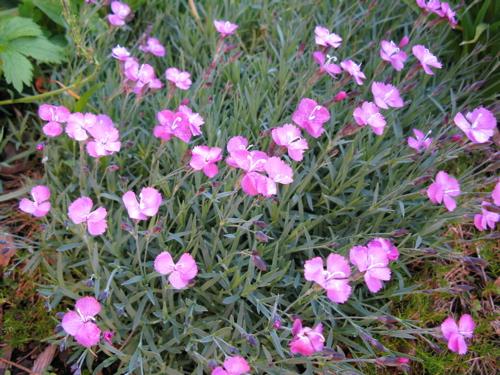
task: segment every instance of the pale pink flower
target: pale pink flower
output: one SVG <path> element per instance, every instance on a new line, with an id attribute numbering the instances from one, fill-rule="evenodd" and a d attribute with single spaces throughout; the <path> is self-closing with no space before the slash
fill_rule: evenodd
<path id="1" fill-rule="evenodd" d="M 316 26 L 314 31 L 315 33 L 315 40 L 316 44 L 321 46 L 328 47 L 336 48 L 340 47 L 342 41 L 341 37 L 334 33 L 330 33 L 330 32 L 327 28 L 320 26 Z"/>
<path id="2" fill-rule="evenodd" d="M 352 76 L 358 85 L 362 85 L 363 84 L 363 80 L 367 78 L 366 77 L 365 74 L 361 71 L 361 67 L 353 61 L 351 60 L 345 60 L 340 63 L 341 68 Z"/>
<path id="3" fill-rule="evenodd" d="M 108 21 L 111 25 L 119 27 L 124 26 L 126 22 L 126 18 L 128 17 L 131 12 L 131 8 L 125 3 L 118 1 L 112 1 L 111 6 L 112 14 L 108 15 Z"/>
<path id="4" fill-rule="evenodd" d="M 367 247 L 370 249 L 379 248 L 381 249 L 386 253 L 387 257 L 390 261 L 394 261 L 398 259 L 399 257 L 399 252 L 397 247 L 388 239 L 377 237 L 379 238 L 375 238 L 369 242 L 368 241 Z"/>
<path id="5" fill-rule="evenodd" d="M 97 120 L 97 116 L 91 113 L 81 113 L 77 112 L 71 114 L 68 118 L 66 127 L 65 131 L 69 137 L 78 141 L 84 141 L 88 139 L 87 129 L 88 129 L 96 125 Z"/>
<path id="6" fill-rule="evenodd" d="M 289 343 L 291 354 L 300 354 L 306 356 L 310 356 L 315 353 L 323 351 L 325 339 L 322 333 L 323 327 L 321 323 L 318 323 L 314 328 L 307 327 L 303 327 L 300 319 L 295 319 L 293 324 L 292 331 L 293 338 Z"/>
<path id="7" fill-rule="evenodd" d="M 119 133 L 118 129 L 114 127 L 112 120 L 106 115 L 98 115 L 97 118 L 96 124 L 87 130 L 94 139 L 87 143 L 86 148 L 89 155 L 96 158 L 98 157 L 110 155 L 119 151 L 121 147 L 121 143 L 119 140 Z"/>
<path id="8" fill-rule="evenodd" d="M 500 206 L 500 179 L 495 186 L 494 190 L 493 190 L 491 195 L 494 203 L 496 206 Z"/>
<path id="9" fill-rule="evenodd" d="M 417 129 L 413 129 L 414 137 L 408 137 L 408 146 L 412 148 L 418 152 L 421 152 L 427 150 L 430 146 L 433 140 L 432 138 L 428 137 L 431 131 L 430 131 L 426 134 L 425 134 L 421 131 Z"/>
<path id="10" fill-rule="evenodd" d="M 65 123 L 68 119 L 70 112 L 66 107 L 62 106 L 58 106 L 46 104 L 41 104 L 38 110 L 38 116 L 43 120 L 48 122 L 52 122 Z"/>
<path id="11" fill-rule="evenodd" d="M 99 314 L 101 307 L 100 303 L 93 297 L 86 296 L 78 299 L 75 304 L 75 310 L 71 310 L 64 314 L 61 325 L 66 333 L 74 337 L 77 342 L 81 345 L 88 348 L 98 343 L 100 339 L 101 331 L 99 327 L 95 323 L 95 316 Z"/>
<path id="12" fill-rule="evenodd" d="M 137 79 L 135 83 L 133 90 L 135 94 L 139 95 L 143 94 L 145 90 L 149 88 L 154 90 L 159 89 L 164 85 L 161 82 L 156 76 L 154 69 L 151 65 L 147 64 L 141 64 L 138 68 L 136 73 Z"/>
<path id="13" fill-rule="evenodd" d="M 183 142 L 188 143 L 192 137 L 192 133 L 190 127 L 190 123 L 187 115 L 183 112 L 175 112 L 168 110 L 163 110 L 157 113 L 157 119 L 160 124 L 155 126 L 153 132 L 154 136 L 161 139 L 166 141 L 170 139 L 174 136 L 182 140 Z"/>
<path id="14" fill-rule="evenodd" d="M 138 59 L 134 57 L 130 57 L 124 60 L 123 69 L 123 73 L 126 79 L 130 81 L 135 82 L 138 80 L 139 64 Z"/>
<path id="15" fill-rule="evenodd" d="M 474 223 L 476 227 L 479 231 L 483 231 L 489 229 L 487 228 L 494 230 L 498 221 L 500 221 L 500 214 L 488 210 L 487 208 L 491 206 L 487 201 L 483 201 L 481 205 L 481 210 L 482 210 L 481 214 L 476 214 L 474 217 Z"/>
<path id="16" fill-rule="evenodd" d="M 234 168 L 239 168 L 237 161 L 231 156 L 232 154 L 237 152 L 238 151 L 246 151 L 248 146 L 248 141 L 245 137 L 241 136 L 236 136 L 229 139 L 229 140 L 226 147 L 230 155 L 226 159 L 226 163 L 230 166 Z"/>
<path id="17" fill-rule="evenodd" d="M 223 20 L 214 20 L 214 25 L 218 33 L 219 32 L 220 33 L 222 38 L 224 38 L 235 33 L 239 26 L 236 24 Z"/>
<path id="18" fill-rule="evenodd" d="M 432 203 L 436 204 L 444 202 L 445 207 L 451 212 L 456 209 L 456 202 L 454 198 L 461 194 L 460 187 L 458 181 L 452 176 L 443 171 L 439 171 L 436 176 L 435 181 L 429 186 L 427 190 L 427 194 Z"/>
<path id="19" fill-rule="evenodd" d="M 448 348 L 452 351 L 462 355 L 466 354 L 468 348 L 467 347 L 466 339 L 469 339 L 473 337 L 473 333 L 475 328 L 475 324 L 472 318 L 469 314 L 465 314 L 461 316 L 457 326 L 456 321 L 452 317 L 448 317 L 440 326 L 442 333 L 444 337 L 448 342 Z"/>
<path id="20" fill-rule="evenodd" d="M 139 201 L 137 201 L 137 197 L 132 191 L 128 191 L 123 195 L 122 199 L 127 210 L 128 214 L 131 219 L 140 220 L 145 220 L 149 217 L 156 215 L 162 202 L 162 197 L 159 191 L 151 187 L 144 187 L 139 195 Z"/>
<path id="21" fill-rule="evenodd" d="M 442 69 L 442 64 L 438 61 L 437 57 L 432 54 L 425 46 L 421 45 L 416 45 L 412 47 L 413 55 L 418 59 L 424 70 L 426 74 L 430 75 L 434 75 L 434 73 L 431 69 L 431 67 Z"/>
<path id="22" fill-rule="evenodd" d="M 107 330 L 103 332 L 103 340 L 109 344 L 110 345 L 112 345 L 112 341 L 115 335 L 115 333 L 113 331 Z"/>
<path id="23" fill-rule="evenodd" d="M 497 127 L 497 122 L 495 117 L 492 112 L 482 107 L 478 107 L 471 112 L 468 112 L 465 116 L 461 113 L 457 113 L 454 119 L 455 124 L 460 128 L 473 143 L 486 143 L 494 134 L 495 130 Z"/>
<path id="24" fill-rule="evenodd" d="M 198 272 L 198 268 L 194 259 L 190 254 L 186 253 L 182 254 L 178 262 L 175 264 L 170 253 L 166 251 L 164 251 L 157 256 L 154 261 L 154 269 L 162 275 L 169 275 L 168 280 L 174 289 L 180 289 L 184 288 L 194 279 Z"/>
<path id="25" fill-rule="evenodd" d="M 51 204 L 49 201 L 51 193 L 48 187 L 43 185 L 37 185 L 31 189 L 31 194 L 33 201 L 26 198 L 21 199 L 19 205 L 19 209 L 24 212 L 32 215 L 36 217 L 41 217 L 45 216 L 49 212 L 51 208 Z"/>
<path id="26" fill-rule="evenodd" d="M 198 113 L 193 112 L 188 106 L 184 105 L 180 105 L 178 108 L 178 112 L 184 113 L 187 117 L 189 123 L 189 127 L 191 132 L 193 136 L 201 135 L 202 134 L 201 130 L 201 126 L 204 124 L 204 120 L 200 114 Z"/>
<path id="27" fill-rule="evenodd" d="M 335 75 L 339 74 L 343 71 L 342 70 L 339 65 L 329 62 L 331 61 L 331 57 L 327 56 L 322 52 L 321 51 L 317 51 L 313 53 L 313 58 L 315 61 L 320 67 L 320 72 L 322 73 L 326 73 L 333 77 L 335 77 Z"/>
<path id="28" fill-rule="evenodd" d="M 353 115 L 355 120 L 358 125 L 363 126 L 369 125 L 375 134 L 382 135 L 386 125 L 386 121 L 383 115 L 379 112 L 379 108 L 373 103 L 364 101 L 360 107 L 355 108 Z"/>
<path id="29" fill-rule="evenodd" d="M 265 172 L 265 166 L 268 160 L 268 155 L 262 151 L 254 150 L 256 151 L 240 150 L 236 150 L 230 153 L 232 160 L 237 168 L 239 168 L 247 172 Z"/>
<path id="30" fill-rule="evenodd" d="M 101 235 L 107 230 L 107 222 L 106 220 L 107 212 L 104 207 L 100 207 L 93 211 L 92 212 L 93 202 L 89 197 L 80 197 L 70 204 L 68 208 L 68 216 L 74 224 L 80 224 L 82 223 L 87 224 L 88 232 L 93 236 Z"/>
<path id="31" fill-rule="evenodd" d="M 112 57 L 118 60 L 123 62 L 127 60 L 130 56 L 130 52 L 126 48 L 119 45 L 116 45 L 112 50 Z"/>
<path id="32" fill-rule="evenodd" d="M 166 79 L 171 82 L 178 88 L 182 90 L 187 90 L 191 87 L 192 82 L 190 78 L 191 77 L 190 73 L 185 71 L 181 71 L 174 67 L 170 67 L 172 68 L 168 68 L 165 72 Z"/>
<path id="33" fill-rule="evenodd" d="M 218 172 L 218 168 L 216 163 L 222 159 L 222 149 L 218 147 L 200 146 L 195 146 L 192 151 L 192 155 L 190 165 L 194 170 L 202 170 L 205 175 L 210 178 L 214 177 Z"/>
<path id="34" fill-rule="evenodd" d="M 251 369 L 247 361 L 241 356 L 233 356 L 229 357 L 224 361 L 223 366 L 218 366 L 212 370 L 211 375 L 241 375 L 249 373 Z"/>
<path id="35" fill-rule="evenodd" d="M 389 260 L 387 253 L 383 248 L 379 247 L 354 246 L 350 250 L 349 256 L 351 263 L 357 267 L 360 272 L 364 272 L 364 279 L 369 290 L 373 293 L 378 292 L 383 286 L 383 281 L 388 281 L 391 277 L 391 271 L 388 266 Z"/>
<path id="36" fill-rule="evenodd" d="M 396 108 L 400 108 L 404 106 L 404 104 L 398 89 L 394 86 L 390 84 L 386 84 L 379 82 L 373 82 L 371 88 L 372 93 L 374 97 L 375 104 L 380 108 L 384 109 L 388 109 L 390 107 Z"/>
<path id="37" fill-rule="evenodd" d="M 303 98 L 299 103 L 298 107 L 292 115 L 292 120 L 314 138 L 317 138 L 321 136 L 325 130 L 322 126 L 330 120 L 330 114 L 327 108 L 320 105 L 314 100 L 307 98 Z"/>
<path id="38" fill-rule="evenodd" d="M 165 48 L 157 38 L 152 37 L 148 37 L 145 45 L 143 45 L 139 46 L 139 49 L 144 52 L 149 53 L 150 53 L 156 56 L 161 57 L 165 56 Z"/>
<path id="39" fill-rule="evenodd" d="M 265 197 L 269 197 L 277 194 L 277 190 L 276 183 L 270 178 L 259 173 L 255 172 L 247 172 L 243 177 L 241 181 L 241 186 L 243 190 L 246 194 L 250 196 L 254 196 L 259 194 Z"/>
<path id="40" fill-rule="evenodd" d="M 51 121 L 51 122 L 46 123 L 42 128 L 43 133 L 49 137 L 56 137 L 62 134 L 63 130 L 63 126 L 58 122 Z"/>
<path id="41" fill-rule="evenodd" d="M 404 64 L 408 57 L 406 53 L 399 48 L 393 41 L 382 40 L 381 43 L 380 57 L 385 61 L 389 62 L 396 71 L 400 71 L 404 68 Z"/>
<path id="42" fill-rule="evenodd" d="M 291 167 L 278 157 L 270 157 L 267 161 L 264 167 L 267 174 L 274 182 L 282 184 L 289 184 L 293 182 L 293 171 Z"/>
<path id="43" fill-rule="evenodd" d="M 440 10 L 441 4 L 439 0 L 416 0 L 417 5 L 422 9 L 427 12 L 430 12 L 438 14 L 439 10 Z"/>
<path id="44" fill-rule="evenodd" d="M 301 161 L 303 158 L 304 151 L 308 149 L 308 144 L 306 139 L 302 138 L 301 132 L 299 128 L 294 125 L 290 124 L 286 124 L 282 126 L 272 129 L 271 135 L 273 140 L 277 145 L 282 146 L 287 148 L 287 151 L 290 158 L 296 161 Z"/>
<path id="45" fill-rule="evenodd" d="M 458 23 L 456 19 L 456 12 L 452 10 L 452 9 L 449 4 L 449 3 L 445 2 L 441 3 L 441 9 L 440 13 L 441 17 L 446 18 L 447 18 L 448 21 L 451 27 L 454 28 L 456 27 Z"/>

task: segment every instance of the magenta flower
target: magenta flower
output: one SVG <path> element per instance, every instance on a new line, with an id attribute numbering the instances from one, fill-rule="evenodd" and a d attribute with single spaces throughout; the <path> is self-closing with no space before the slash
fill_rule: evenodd
<path id="1" fill-rule="evenodd" d="M 190 129 L 190 123 L 187 115 L 183 112 L 175 112 L 168 110 L 163 110 L 157 113 L 157 119 L 160 124 L 155 126 L 153 132 L 154 136 L 161 139 L 166 141 L 170 139 L 174 136 L 182 140 L 183 142 L 188 143 L 192 137 L 192 133 Z"/>
<path id="2" fill-rule="evenodd" d="M 170 67 L 172 68 L 168 68 L 165 72 L 166 79 L 171 82 L 178 88 L 182 90 L 187 90 L 191 87 L 192 82 L 190 78 L 191 77 L 190 73 L 185 71 L 181 71 L 174 67 Z"/>
<path id="3" fill-rule="evenodd" d="M 81 113 L 77 112 L 73 113 L 68 117 L 67 124 L 65 131 L 69 137 L 77 141 L 84 141 L 88 139 L 87 129 L 91 128 L 96 124 L 97 120 L 97 116 L 91 113 Z"/>
<path id="4" fill-rule="evenodd" d="M 438 61 L 437 57 L 432 54 L 425 46 L 421 45 L 416 45 L 412 47 L 413 55 L 418 59 L 424 70 L 426 74 L 430 75 L 434 75 L 434 73 L 430 68 L 433 67 L 438 69 L 442 69 L 442 64 Z"/>
<path id="5" fill-rule="evenodd" d="M 340 91 L 335 95 L 334 100 L 335 102 L 339 102 L 345 100 L 348 96 L 348 94 L 344 91 Z"/>
<path id="6" fill-rule="evenodd" d="M 375 104 L 380 108 L 384 109 L 388 109 L 390 107 L 396 108 L 400 108 L 404 106 L 404 104 L 398 89 L 394 86 L 390 84 L 386 84 L 379 82 L 373 82 L 371 88 L 372 93 L 374 97 Z"/>
<path id="7" fill-rule="evenodd" d="M 439 0 L 416 0 L 417 5 L 422 9 L 427 12 L 437 13 L 440 10 L 441 4 Z"/>
<path id="8" fill-rule="evenodd" d="M 287 148 L 287 151 L 290 158 L 296 161 L 301 161 L 303 158 L 304 151 L 308 149 L 308 144 L 306 139 L 302 138 L 301 132 L 299 128 L 294 125 L 290 124 L 286 124 L 281 127 L 276 128 L 272 129 L 271 135 L 273 140 L 277 145 L 282 146 Z"/>
<path id="9" fill-rule="evenodd" d="M 264 167 L 267 174 L 274 182 L 282 184 L 289 184 L 293 182 L 293 172 L 292 168 L 278 157 L 270 157 L 267 161 Z"/>
<path id="10" fill-rule="evenodd" d="M 86 296 L 78 299 L 75 304 L 75 310 L 71 310 L 64 314 L 61 325 L 66 333 L 74 337 L 77 342 L 81 345 L 88 348 L 98 343 L 100 339 L 101 331 L 99 327 L 94 323 L 96 314 L 97 316 L 101 309 L 100 303 L 93 297 Z"/>
<path id="11" fill-rule="evenodd" d="M 126 18 L 128 17 L 131 12 L 131 8 L 126 4 L 119 1 L 112 1 L 111 6 L 112 13 L 107 16 L 109 23 L 113 26 L 119 27 L 124 26 L 126 22 Z"/>
<path id="12" fill-rule="evenodd" d="M 461 194 L 460 187 L 458 181 L 452 176 L 443 171 L 439 171 L 436 176 L 435 182 L 432 183 L 427 190 L 427 194 L 432 203 L 436 204 L 444 202 L 445 207 L 451 212 L 455 210 L 456 206 L 456 202 L 454 198 Z"/>
<path id="13" fill-rule="evenodd" d="M 488 210 L 486 209 L 492 205 L 486 201 L 483 201 L 481 205 L 481 210 L 482 210 L 481 214 L 476 214 L 474 217 L 474 223 L 476 227 L 479 231 L 483 231 L 489 228 L 494 230 L 498 221 L 500 221 L 500 214 Z"/>
<path id="14" fill-rule="evenodd" d="M 320 105 L 314 100 L 307 98 L 303 98 L 299 103 L 298 107 L 292 115 L 292 120 L 314 138 L 317 138 L 321 136 L 325 130 L 322 126 L 330 120 L 330 114 L 327 108 Z"/>
<path id="15" fill-rule="evenodd" d="M 247 172 L 265 172 L 265 166 L 268 160 L 267 154 L 261 151 L 255 150 L 256 151 L 240 150 L 236 150 L 230 153 L 232 162 L 234 162 L 236 167 L 241 169 Z"/>
<path id="16" fill-rule="evenodd" d="M 190 165 L 193 169 L 198 171 L 202 170 L 205 175 L 210 178 L 214 177 L 218 172 L 218 168 L 216 163 L 222 159 L 222 149 L 218 147 L 200 146 L 195 146 L 192 151 L 192 155 Z"/>
<path id="17" fill-rule="evenodd" d="M 223 38 L 224 38 L 231 35 L 235 33 L 239 26 L 236 24 L 223 20 L 214 20 L 214 25 L 217 31 L 221 36 Z"/>
<path id="18" fill-rule="evenodd" d="M 396 71 L 400 71 L 404 68 L 404 64 L 408 57 L 406 53 L 399 48 L 393 41 L 382 40 L 381 43 L 380 57 L 385 61 L 389 62 Z"/>
<path id="19" fill-rule="evenodd" d="M 118 60 L 123 62 L 127 60 L 130 56 L 130 52 L 125 47 L 121 47 L 119 44 L 112 49 L 112 57 Z"/>
<path id="20" fill-rule="evenodd" d="M 43 185 L 37 185 L 31 189 L 31 194 L 33 201 L 26 198 L 21 199 L 19 205 L 19 209 L 24 212 L 32 215 L 36 217 L 41 217 L 45 216 L 49 212 L 51 208 L 51 204 L 49 201 L 51 193 L 48 187 Z"/>
<path id="21" fill-rule="evenodd" d="M 315 40 L 316 44 L 321 46 L 328 47 L 337 48 L 341 46 L 342 38 L 336 34 L 330 32 L 327 28 L 320 26 L 316 26 L 314 31 L 315 33 Z"/>
<path id="22" fill-rule="evenodd" d="M 371 102 L 363 102 L 361 106 L 356 108 L 353 113 L 353 117 L 358 125 L 363 126 L 369 125 L 373 131 L 377 135 L 382 135 L 386 124 L 386 121 L 383 115 L 379 112 L 379 108 L 375 104 Z"/>
<path id="23" fill-rule="evenodd" d="M 127 67 L 128 73 L 131 77 L 136 77 L 135 81 L 135 85 L 133 88 L 133 92 L 138 95 L 142 95 L 148 88 L 155 90 L 159 89 L 164 86 L 156 76 L 154 69 L 151 65 L 147 64 L 143 64 L 139 66 L 137 63 L 133 63 Z M 125 65 L 127 64 L 128 60 L 127 60 Z"/>
<path id="24" fill-rule="evenodd" d="M 469 314 L 465 314 L 461 316 L 457 326 L 456 321 L 452 317 L 448 317 L 440 326 L 442 333 L 444 337 L 448 342 L 448 348 L 452 351 L 457 353 L 461 355 L 466 354 L 467 350 L 467 346 L 466 339 L 469 339 L 473 337 L 473 333 L 475 328 L 475 324 L 472 318 Z"/>
<path id="25" fill-rule="evenodd" d="M 165 56 L 165 48 L 157 38 L 152 37 L 148 37 L 148 38 L 145 45 L 143 45 L 139 46 L 139 49 L 144 52 L 149 53 L 156 56 L 161 57 Z"/>
<path id="26" fill-rule="evenodd" d="M 391 277 L 391 271 L 388 266 L 389 260 L 386 250 L 381 247 L 375 246 L 371 247 L 361 246 L 355 246 L 350 249 L 349 259 L 351 263 L 357 267 L 360 272 L 364 272 L 364 279 L 369 290 L 373 293 L 378 292 L 383 286 L 383 281 L 388 281 Z"/>
<path id="27" fill-rule="evenodd" d="M 426 134 L 425 134 L 421 131 L 417 129 L 413 129 L 413 132 L 415 137 L 408 137 L 408 146 L 412 148 L 418 152 L 421 152 L 427 150 L 430 146 L 432 142 L 433 139 L 428 137 L 431 131 L 430 131 Z"/>
<path id="28" fill-rule="evenodd" d="M 314 328 L 303 327 L 300 319 L 295 319 L 293 323 L 292 331 L 293 339 L 289 342 L 290 350 L 292 354 L 300 354 L 305 356 L 309 356 L 315 353 L 322 351 L 324 346 L 325 339 L 322 333 L 323 327 L 321 323 L 317 324 Z"/>
<path id="29" fill-rule="evenodd" d="M 211 375 L 242 375 L 250 372 L 251 369 L 247 361 L 241 356 L 233 356 L 229 357 L 224 361 L 223 366 L 217 366 L 212 370 Z"/>
<path id="30" fill-rule="evenodd" d="M 381 249 L 386 253 L 387 257 L 390 261 L 394 261 L 398 259 L 399 257 L 399 252 L 396 246 L 394 246 L 392 242 L 388 239 L 378 237 L 368 242 L 367 246 L 369 250 L 377 248 L 377 249 Z"/>
<path id="31" fill-rule="evenodd" d="M 496 206 L 500 206 L 500 179 L 495 186 L 494 190 L 492 192 L 492 197 L 493 201 Z"/>
<path id="32" fill-rule="evenodd" d="M 56 137 L 62 134 L 63 130 L 62 123 L 65 123 L 68 119 L 70 112 L 66 107 L 62 106 L 57 106 L 46 104 L 42 104 L 38 110 L 38 114 L 41 119 L 48 122 L 43 126 L 42 130 L 44 134 L 50 137 Z"/>
<path id="33" fill-rule="evenodd" d="M 461 113 L 457 113 L 454 119 L 455 124 L 460 128 L 473 143 L 486 143 L 494 134 L 495 130 L 497 127 L 497 122 L 495 117 L 492 112 L 482 107 L 478 107 L 471 112 L 468 112 L 465 116 Z"/>
<path id="34" fill-rule="evenodd" d="M 107 330 L 103 332 L 103 340 L 109 344 L 110 345 L 112 345 L 112 341 L 115 335 L 115 333 L 113 331 Z"/>
<path id="35" fill-rule="evenodd" d="M 149 217 L 156 215 L 162 202 L 162 197 L 159 191 L 151 187 L 144 187 L 139 195 L 139 202 L 136 196 L 132 191 L 128 191 L 121 197 L 127 210 L 128 214 L 131 219 L 139 220 L 145 220 Z"/>
<path id="36" fill-rule="evenodd" d="M 241 181 L 241 185 L 242 189 L 246 194 L 250 196 L 254 196 L 259 194 L 265 197 L 269 197 L 277 194 L 276 182 L 270 178 L 259 173 L 255 172 L 247 172 L 243 177 Z"/>
<path id="37" fill-rule="evenodd" d="M 245 137 L 241 136 L 236 136 L 231 138 L 230 138 L 227 144 L 227 150 L 230 155 L 226 159 L 226 163 L 230 166 L 234 168 L 239 168 L 238 164 L 237 159 L 241 157 L 237 152 L 240 151 L 247 151 L 248 141 Z M 236 159 L 231 156 L 234 152 Z"/>
<path id="38" fill-rule="evenodd" d="M 100 207 L 91 212 L 93 205 L 93 203 L 91 199 L 87 197 L 81 197 L 72 202 L 68 209 L 68 216 L 74 224 L 79 224 L 83 223 L 87 224 L 88 232 L 93 236 L 101 235 L 107 230 L 107 222 L 106 220 L 107 212 L 104 207 Z"/>
<path id="39" fill-rule="evenodd" d="M 353 61 L 351 60 L 345 60 L 340 63 L 341 68 L 353 77 L 355 81 L 358 85 L 362 85 L 363 84 L 363 80 L 367 78 L 366 77 L 365 74 L 361 71 L 361 67 Z"/>
<path id="40" fill-rule="evenodd" d="M 184 288 L 194 279 L 198 272 L 198 268 L 194 259 L 190 254 L 186 253 L 182 254 L 178 262 L 175 264 L 169 252 L 165 251 L 157 256 L 154 261 L 154 269 L 162 275 L 169 275 L 168 279 L 174 289 L 180 289 Z"/>
<path id="41" fill-rule="evenodd" d="M 446 18 L 448 21 L 451 27 L 454 28 L 456 27 L 458 23 L 456 19 L 456 12 L 452 10 L 452 9 L 449 4 L 449 3 L 444 2 L 442 3 L 441 4 L 441 8 L 440 13 L 441 17 Z"/>
<path id="42" fill-rule="evenodd" d="M 330 56 L 326 56 L 323 52 L 319 51 L 315 51 L 313 54 L 313 58 L 315 61 L 320 67 L 320 72 L 322 73 L 326 73 L 333 77 L 335 77 L 335 75 L 339 74 L 343 71 L 342 70 L 339 65 L 330 62 L 332 58 Z"/>
<path id="43" fill-rule="evenodd" d="M 180 105 L 178 108 L 178 112 L 182 113 L 187 116 L 188 121 L 189 125 L 189 128 L 193 136 L 201 135 L 202 134 L 201 130 L 201 126 L 204 124 L 204 120 L 201 115 L 192 111 L 190 108 L 185 105 Z"/>
<path id="44" fill-rule="evenodd" d="M 88 133 L 94 138 L 86 144 L 86 148 L 89 155 L 95 158 L 110 155 L 119 151 L 121 147 L 121 143 L 119 140 L 119 133 L 118 129 L 114 127 L 112 120 L 106 115 L 98 115 L 97 118 L 96 124 L 88 129 Z"/>

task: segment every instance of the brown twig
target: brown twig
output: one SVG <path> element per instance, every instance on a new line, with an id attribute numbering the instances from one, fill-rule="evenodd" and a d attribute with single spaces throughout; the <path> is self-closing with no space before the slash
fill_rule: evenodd
<path id="1" fill-rule="evenodd" d="M 11 361 L 0 357 L 0 362 L 2 362 L 8 365 L 13 366 L 31 375 L 40 375 L 23 366 Z"/>

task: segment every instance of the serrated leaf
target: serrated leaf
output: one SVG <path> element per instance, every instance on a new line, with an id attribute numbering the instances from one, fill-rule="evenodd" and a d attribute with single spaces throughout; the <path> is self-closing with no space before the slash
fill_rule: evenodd
<path id="1" fill-rule="evenodd" d="M 36 24 L 33 20 L 29 18 L 19 17 L 13 17 L 6 19 L 0 19 L 0 34 L 4 39 L 9 40 L 13 40 L 21 37 L 38 36 L 42 36 L 42 31 L 39 25 Z"/>
<path id="2" fill-rule="evenodd" d="M 42 62 L 49 62 L 56 63 L 61 62 L 64 58 L 63 53 L 63 49 L 55 44 L 51 43 L 49 40 L 42 36 L 43 37 L 27 37 L 19 38 L 10 42 L 8 48 L 11 49 Z"/>
<path id="3" fill-rule="evenodd" d="M 2 65 L 3 73 L 8 84 L 12 84 L 17 91 L 21 92 L 23 88 L 23 84 L 30 85 L 32 78 L 32 73 L 33 67 L 29 60 L 23 55 L 16 51 L 5 51 L 0 54 L 0 58 Z"/>

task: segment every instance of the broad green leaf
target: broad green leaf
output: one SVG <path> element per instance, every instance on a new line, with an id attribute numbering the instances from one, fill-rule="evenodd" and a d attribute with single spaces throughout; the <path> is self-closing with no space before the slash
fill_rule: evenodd
<path id="1" fill-rule="evenodd" d="M 29 85 L 32 79 L 32 73 L 33 67 L 29 60 L 23 55 L 16 51 L 5 51 L 0 54 L 0 58 L 2 65 L 3 73 L 8 84 L 12 84 L 17 91 L 21 92 L 24 84 Z"/>
<path id="2" fill-rule="evenodd" d="M 59 25 L 64 27 L 65 26 L 64 22 L 64 18 L 62 16 L 62 2 L 59 0 L 32 0 L 33 4 L 49 17 L 53 21 Z"/>
<path id="3" fill-rule="evenodd" d="M 0 19 L 0 34 L 4 39 L 9 40 L 13 40 L 21 37 L 34 36 L 41 36 L 42 32 L 41 28 L 32 20 L 28 18 L 20 17 L 14 17 L 10 18 Z"/>
<path id="4" fill-rule="evenodd" d="M 44 37 L 25 37 L 14 40 L 9 44 L 8 48 L 33 58 L 42 62 L 51 62 L 56 63 L 60 62 L 64 59 L 63 50 L 64 49 L 52 43 Z"/>

